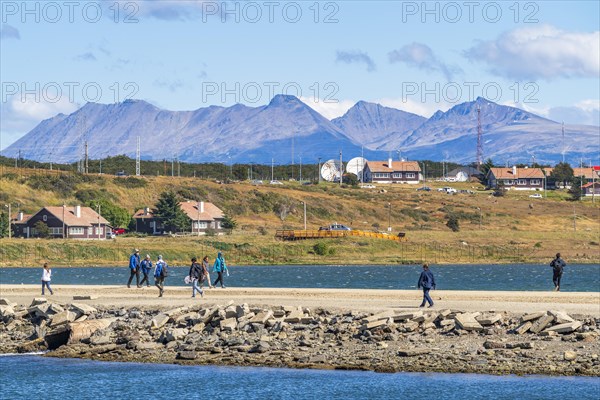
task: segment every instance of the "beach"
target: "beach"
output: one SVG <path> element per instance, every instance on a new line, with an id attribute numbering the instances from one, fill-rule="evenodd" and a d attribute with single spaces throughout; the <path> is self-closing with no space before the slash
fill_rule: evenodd
<path id="1" fill-rule="evenodd" d="M 204 297 L 191 298 L 191 288 L 167 286 L 163 297 L 159 298 L 157 288 L 127 288 L 123 286 L 85 286 L 55 285 L 55 295 L 41 297 L 38 285 L 0 285 L 0 353 L 24 353 L 49 350 L 44 356 L 112 361 L 200 365 L 265 366 L 283 368 L 354 369 L 384 372 L 441 372 L 497 374 L 532 374 L 578 376 L 600 376 L 600 293 L 445 291 L 432 291 L 435 307 L 420 309 L 421 291 L 389 290 L 216 288 L 205 291 Z"/>

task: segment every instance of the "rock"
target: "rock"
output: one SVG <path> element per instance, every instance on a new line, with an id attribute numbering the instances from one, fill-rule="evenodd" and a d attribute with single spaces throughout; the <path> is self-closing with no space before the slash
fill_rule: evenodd
<path id="1" fill-rule="evenodd" d="M 264 342 L 258 342 L 260 343 L 253 347 L 247 352 L 252 353 L 264 353 L 270 350 L 270 346 L 268 343 Z"/>
<path id="2" fill-rule="evenodd" d="M 434 312 L 434 313 L 423 314 L 423 315 L 417 317 L 412 319 L 415 322 L 422 323 L 426 323 L 434 321 L 438 316 L 438 314 Z"/>
<path id="3" fill-rule="evenodd" d="M 273 317 L 273 312 L 270 310 L 266 310 L 260 312 L 253 317 L 253 318 L 248 321 L 251 323 L 259 323 L 264 325 L 268 319 Z"/>
<path id="4" fill-rule="evenodd" d="M 225 318 L 236 318 L 238 317 L 237 308 L 232 305 L 230 306 L 228 306 L 225 310 Z"/>
<path id="5" fill-rule="evenodd" d="M 165 346 L 161 343 L 155 342 L 138 342 L 136 345 L 136 350 L 148 350 L 150 351 L 160 349 L 164 347 Z"/>
<path id="6" fill-rule="evenodd" d="M 5 306 L 13 306 L 16 305 L 8 300 L 9 299 L 4 298 L 0 298 L 0 306 L 4 305 Z"/>
<path id="7" fill-rule="evenodd" d="M 71 303 L 71 308 L 75 311 L 85 315 L 87 315 L 98 312 L 97 311 L 97 309 L 86 304 L 78 303 Z"/>
<path id="8" fill-rule="evenodd" d="M 166 315 L 170 317 L 183 313 L 189 309 L 189 307 L 185 306 L 183 307 L 178 307 L 165 312 L 163 313 Z"/>
<path id="9" fill-rule="evenodd" d="M 230 319 L 225 319 L 220 321 L 219 323 L 220 325 L 220 329 L 226 331 L 232 331 L 236 329 L 237 329 L 237 322 L 236 318 L 228 318 Z"/>
<path id="10" fill-rule="evenodd" d="M 530 329 L 530 332 L 537 334 L 539 333 L 547 327 L 552 323 L 555 317 L 551 315 L 544 315 L 536 321 L 535 321 Z"/>
<path id="11" fill-rule="evenodd" d="M 540 311 L 542 312 L 536 312 L 528 314 L 525 315 L 521 317 L 521 322 L 525 322 L 534 320 L 546 315 L 546 312 Z"/>
<path id="12" fill-rule="evenodd" d="M 308 362 L 311 363 L 327 363 L 328 361 L 328 359 L 326 355 L 320 354 L 322 355 L 316 355 L 309 358 Z"/>
<path id="13" fill-rule="evenodd" d="M 236 306 L 236 316 L 237 318 L 241 318 L 248 314 L 250 311 L 249 307 L 247 303 L 244 303 L 244 304 Z M 280 310 L 283 314 L 279 316 L 281 316 L 285 315 L 285 312 L 282 310 Z"/>
<path id="14" fill-rule="evenodd" d="M 550 337 L 554 336 L 558 336 L 558 333 L 553 331 L 543 331 L 538 334 L 541 336 Z"/>
<path id="15" fill-rule="evenodd" d="M 515 333 L 520 335 L 525 333 L 531 328 L 533 324 L 529 321 L 525 322 L 524 322 L 516 328 L 514 330 Z"/>
<path id="16" fill-rule="evenodd" d="M 567 361 L 574 361 L 577 357 L 577 353 L 573 351 L 565 351 L 563 355 L 564 360 Z"/>
<path id="17" fill-rule="evenodd" d="M 9 317 L 13 317 L 15 313 L 14 310 L 14 308 L 10 305 L 0 305 L 0 318 L 1 318 L 6 321 L 7 321 Z"/>
<path id="18" fill-rule="evenodd" d="M 51 303 L 47 311 L 49 313 L 57 314 L 62 312 L 65 311 L 63 307 L 56 303 Z"/>
<path id="19" fill-rule="evenodd" d="M 430 349 L 405 349 L 401 350 L 398 350 L 398 351 L 397 355 L 401 357 L 411 357 L 430 353 Z"/>
<path id="20" fill-rule="evenodd" d="M 389 347 L 389 345 L 387 343 L 383 342 L 378 342 L 377 344 L 377 348 L 381 349 L 385 349 Z"/>
<path id="21" fill-rule="evenodd" d="M 455 321 L 452 319 L 445 319 L 441 321 L 440 320 L 439 325 L 442 327 L 450 325 L 455 325 Z"/>
<path id="22" fill-rule="evenodd" d="M 110 334 L 106 333 L 104 333 L 100 335 L 94 335 L 90 337 L 90 344 L 95 345 L 105 345 L 113 342 L 112 338 L 111 338 Z"/>
<path id="23" fill-rule="evenodd" d="M 361 330 L 368 330 L 376 328 L 387 325 L 388 321 L 389 320 L 377 320 L 365 324 L 360 327 Z"/>
<path id="24" fill-rule="evenodd" d="M 408 321 L 402 325 L 403 329 L 407 332 L 412 332 L 419 328 L 419 324 L 416 322 L 412 321 Z"/>
<path id="25" fill-rule="evenodd" d="M 183 340 L 186 336 L 188 332 L 188 330 L 187 329 L 179 328 L 176 328 L 172 329 L 168 329 L 165 336 L 166 341 L 169 342 L 180 340 Z"/>
<path id="26" fill-rule="evenodd" d="M 505 344 L 498 341 L 488 340 L 483 343 L 483 347 L 486 349 L 501 349 L 505 348 Z"/>
<path id="27" fill-rule="evenodd" d="M 40 298 L 34 298 L 30 306 L 31 307 L 46 303 L 48 302 L 46 298 L 42 297 Z"/>
<path id="28" fill-rule="evenodd" d="M 98 299 L 98 296 L 92 295 L 74 295 L 73 298 L 73 300 L 94 300 Z"/>
<path id="29" fill-rule="evenodd" d="M 200 322 L 196 324 L 191 328 L 192 333 L 193 332 L 202 332 L 204 330 L 205 326 L 206 325 L 202 322 Z"/>
<path id="30" fill-rule="evenodd" d="M 157 315 L 151 320 L 151 328 L 154 329 L 158 329 L 162 327 L 168 322 L 170 318 L 168 315 L 162 313 Z"/>
<path id="31" fill-rule="evenodd" d="M 198 356 L 196 352 L 194 351 L 180 351 L 182 352 L 178 352 L 176 357 L 177 359 L 188 360 L 195 360 Z"/>
<path id="32" fill-rule="evenodd" d="M 467 313 L 457 314 L 455 317 L 456 324 L 462 329 L 468 331 L 480 331 L 484 329 L 475 318 L 475 316 L 472 312 L 471 314 Z"/>
<path id="33" fill-rule="evenodd" d="M 387 320 L 389 318 L 394 316 L 394 311 L 390 310 L 389 310 L 364 318 L 360 321 L 364 324 L 367 324 L 371 322 L 383 320 Z"/>
<path id="34" fill-rule="evenodd" d="M 572 332 L 582 326 L 582 323 L 579 321 L 573 321 L 575 322 L 570 322 L 553 326 L 544 330 L 544 332 L 554 332 L 563 334 Z"/>
<path id="35" fill-rule="evenodd" d="M 397 322 L 414 319 L 419 317 L 423 315 L 423 311 L 411 311 L 407 312 L 402 312 L 394 315 L 393 318 L 395 322 Z"/>
<path id="36" fill-rule="evenodd" d="M 49 324 L 50 327 L 53 327 L 71 322 L 75 320 L 77 316 L 74 312 L 70 311 L 62 311 L 52 316 L 50 321 Z"/>
<path id="37" fill-rule="evenodd" d="M 501 320 L 502 316 L 501 314 L 492 314 L 494 315 L 484 316 L 480 316 L 475 319 L 483 326 L 487 326 L 492 325 L 496 323 Z"/>
<path id="38" fill-rule="evenodd" d="M 304 315 L 302 311 L 300 310 L 292 310 L 289 315 L 287 315 L 284 319 L 285 322 L 292 323 L 298 323 Z"/>
<path id="39" fill-rule="evenodd" d="M 557 311 L 549 311 L 550 315 L 554 316 L 555 321 L 557 324 L 561 324 L 568 323 L 576 321 L 567 314 L 563 312 Z"/>

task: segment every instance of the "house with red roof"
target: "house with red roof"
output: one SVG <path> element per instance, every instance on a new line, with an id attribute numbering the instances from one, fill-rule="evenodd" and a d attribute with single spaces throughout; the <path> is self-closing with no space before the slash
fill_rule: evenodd
<path id="1" fill-rule="evenodd" d="M 223 233 L 222 223 L 224 216 L 223 211 L 210 202 L 182 201 L 179 206 L 189 219 L 189 228 L 185 230 L 194 234 L 204 235 L 209 230 L 213 230 L 219 233 Z M 151 208 L 147 207 L 136 211 L 133 217 L 135 224 L 135 232 L 144 233 L 155 235 L 160 235 L 164 233 L 164 226 Z"/>
<path id="2" fill-rule="evenodd" d="M 363 172 L 365 182 L 380 183 L 394 183 L 417 184 L 422 180 L 421 169 L 418 162 L 414 161 L 393 161 L 391 158 L 387 161 L 367 161 Z"/>
<path id="3" fill-rule="evenodd" d="M 490 169 L 487 175 L 487 185 L 491 188 L 496 188 L 501 185 L 506 189 L 519 190 L 543 190 L 545 186 L 546 176 L 541 168 L 518 168 L 514 166 L 511 168 L 490 168 Z"/>

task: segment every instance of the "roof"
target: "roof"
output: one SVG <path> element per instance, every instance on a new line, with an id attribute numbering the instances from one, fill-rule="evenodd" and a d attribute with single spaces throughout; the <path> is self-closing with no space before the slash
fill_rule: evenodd
<path id="1" fill-rule="evenodd" d="M 199 202 L 186 201 L 179 203 L 181 208 L 191 220 L 210 221 L 223 218 L 223 212 L 217 207 L 213 204 L 209 202 L 203 202 L 204 211 L 199 213 Z"/>
<path id="2" fill-rule="evenodd" d="M 600 178 L 599 171 L 594 171 L 594 167 L 586 167 L 584 168 L 572 168 L 575 177 L 579 177 L 583 176 L 587 179 L 598 179 Z M 546 168 L 545 170 L 548 175 L 550 175 L 554 168 Z"/>
<path id="3" fill-rule="evenodd" d="M 453 170 L 447 173 L 449 174 L 446 175 L 453 176 L 457 175 L 460 172 L 464 172 L 468 174 L 469 176 L 476 175 L 482 175 L 482 172 L 473 167 L 472 167 L 466 166 L 468 167 L 460 167 Z"/>
<path id="4" fill-rule="evenodd" d="M 590 182 L 586 184 L 583 185 L 582 188 L 586 188 L 594 186 L 595 187 L 596 187 L 600 186 L 600 182 L 596 181 L 597 182 Z"/>
<path id="5" fill-rule="evenodd" d="M 223 211 L 210 202 L 203 202 L 204 211 L 200 213 L 198 211 L 198 202 L 190 201 L 179 202 L 182 211 L 192 220 L 197 221 L 212 221 L 215 219 L 219 219 L 223 218 Z M 154 214 L 151 209 L 146 212 L 145 209 L 140 209 L 134 214 L 133 218 L 139 219 L 148 218 L 154 218 Z"/>
<path id="6" fill-rule="evenodd" d="M 13 217 L 11 217 L 11 223 L 14 224 L 24 224 L 34 215 L 32 214 L 23 214 L 23 216 L 22 220 L 18 220 L 18 213 Z"/>
<path id="7" fill-rule="evenodd" d="M 75 215 L 75 206 L 47 206 L 38 211 L 35 215 L 39 214 L 44 209 L 51 213 L 58 219 L 62 221 L 68 226 L 86 226 L 97 225 L 98 223 L 102 224 L 111 225 L 108 221 L 91 208 L 82 206 L 80 208 L 80 218 Z M 64 222 L 63 220 L 63 211 L 64 213 Z"/>
<path id="8" fill-rule="evenodd" d="M 492 173 L 496 179 L 525 179 L 529 178 L 540 179 L 546 178 L 541 168 L 516 168 L 516 176 L 513 172 L 513 168 L 490 168 L 490 173 Z"/>
<path id="9" fill-rule="evenodd" d="M 388 172 L 386 173 L 395 172 L 402 172 L 406 171 L 411 172 L 420 172 L 421 170 L 418 162 L 414 161 L 392 161 L 392 168 L 389 167 L 388 161 L 366 161 L 367 166 L 371 172 Z"/>

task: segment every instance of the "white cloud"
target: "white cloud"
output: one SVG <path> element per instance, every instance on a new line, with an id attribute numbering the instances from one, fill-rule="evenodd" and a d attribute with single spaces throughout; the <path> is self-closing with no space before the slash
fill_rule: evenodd
<path id="1" fill-rule="evenodd" d="M 474 46 L 464 52 L 465 56 L 472 61 L 487 63 L 492 73 L 514 79 L 545 79 L 549 80 L 560 77 L 588 77 L 597 79 L 600 73 L 600 31 L 587 33 L 571 32 L 564 31 L 549 25 L 542 25 L 529 28 L 519 28 L 501 34 L 496 40 L 479 42 Z"/>
<path id="2" fill-rule="evenodd" d="M 413 42 L 412 44 L 406 45 L 399 49 L 391 51 L 388 55 L 389 61 L 391 63 L 396 63 L 400 62 L 419 69 L 430 72 L 438 71 L 442 72 L 448 81 L 452 81 L 454 74 L 462 72 L 459 67 L 449 65 L 443 62 L 437 57 L 429 46 L 421 43 Z"/>
<path id="3" fill-rule="evenodd" d="M 540 106 L 534 107 L 525 103 L 506 102 L 501 104 L 509 106 L 516 107 L 551 120 L 557 122 L 563 122 L 566 124 L 600 126 L 600 100 L 596 99 L 585 99 L 573 105 L 567 106 Z"/>
<path id="4" fill-rule="evenodd" d="M 360 51 L 337 51 L 336 58 L 336 62 L 342 62 L 348 64 L 365 64 L 369 73 L 375 71 L 376 67 L 375 63 L 372 59 L 367 53 Z"/>
<path id="5" fill-rule="evenodd" d="M 56 102 L 38 101 L 32 96 L 27 97 L 22 101 L 20 94 L 16 94 L 3 103 L 0 112 L 2 122 L 0 131 L 1 137 L 0 149 L 4 149 L 13 143 L 40 123 L 42 120 L 50 118 L 60 113 L 69 114 L 79 108 L 79 104 L 70 103 L 67 98 L 61 98 Z"/>

